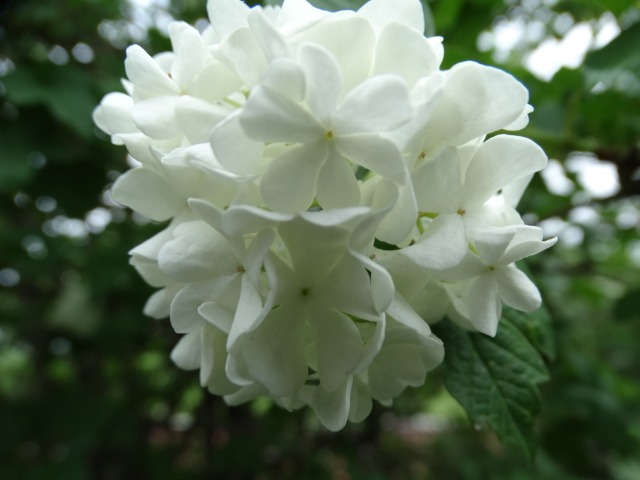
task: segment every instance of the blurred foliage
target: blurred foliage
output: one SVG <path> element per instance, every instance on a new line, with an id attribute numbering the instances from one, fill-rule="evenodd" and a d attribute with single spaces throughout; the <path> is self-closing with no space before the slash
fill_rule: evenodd
<path id="1" fill-rule="evenodd" d="M 166 22 L 176 17 L 193 23 L 205 16 L 204 1 L 147 2 L 144 9 L 122 0 L 13 0 L 0 6 L 0 479 L 146 479 L 203 478 L 230 479 L 514 479 L 518 480 L 599 479 L 628 480 L 640 478 L 640 176 L 640 11 L 636 2 L 621 0 L 506 1 L 498 0 L 433 0 L 426 25 L 445 38 L 445 68 L 467 58 L 508 69 L 528 87 L 536 110 L 523 134 L 537 140 L 549 154 L 564 184 L 554 187 L 537 176 L 520 207 L 529 220 L 560 236 L 559 244 L 528 264 L 546 299 L 556 337 L 555 361 L 548 338 L 538 338 L 527 317 L 517 317 L 507 333 L 520 332 L 542 352 L 551 380 L 541 385 L 537 430 L 542 440 L 535 461 L 529 462 L 501 446 L 494 434 L 484 428 L 476 430 L 444 387 L 442 368 L 433 373 L 424 387 L 405 392 L 391 409 L 377 407 L 366 423 L 350 426 L 338 434 L 328 434 L 308 412 L 287 413 L 262 401 L 234 409 L 201 390 L 193 373 L 178 370 L 168 358 L 176 338 L 168 323 L 143 317 L 141 310 L 151 291 L 127 264 L 127 251 L 159 228 L 113 204 L 108 195 L 109 184 L 127 167 L 126 154 L 95 129 L 89 115 L 104 93 L 120 89 L 125 45 L 139 42 L 151 53 L 167 49 Z M 583 22 L 597 29 L 605 18 L 613 18 L 623 31 L 610 44 L 589 53 L 581 69 L 562 68 L 549 82 L 538 78 L 521 66 L 529 53 L 547 38 L 561 39 L 569 26 Z M 542 35 L 525 39 L 497 62 L 496 48 L 480 48 L 479 39 L 514 21 L 543 24 Z M 620 186 L 607 194 L 594 192 L 580 163 L 587 161 L 613 170 Z M 329 8 L 357 7 L 364 2 L 345 0 L 316 0 L 317 5 Z"/>

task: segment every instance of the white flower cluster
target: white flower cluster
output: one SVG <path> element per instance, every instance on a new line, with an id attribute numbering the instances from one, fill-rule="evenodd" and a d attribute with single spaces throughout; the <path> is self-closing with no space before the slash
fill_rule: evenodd
<path id="1" fill-rule="evenodd" d="M 442 38 L 424 38 L 422 6 L 420 0 L 372 0 L 357 11 L 325 12 L 302 0 L 285 0 L 281 8 L 249 8 L 239 0 L 208 0 L 209 26 L 201 32 L 179 21 L 169 27 L 173 51 L 151 57 L 138 45 L 127 49 L 125 93 L 110 93 L 94 112 L 94 121 L 141 164 L 118 178 L 111 193 L 115 200 L 156 221 L 172 220 L 164 230 L 131 251 L 133 265 L 150 285 L 160 288 L 148 301 L 144 312 L 158 319 L 169 315 L 175 332 L 184 335 L 171 354 L 176 364 L 185 369 L 199 369 L 201 384 L 233 405 L 266 395 L 289 410 L 309 405 L 326 427 L 334 431 L 368 416 L 374 399 L 388 406 L 406 387 L 422 385 L 426 374 L 443 360 L 443 345 L 428 326 L 446 315 L 467 328 L 495 335 L 503 304 L 526 312 L 536 309 L 541 301 L 537 288 L 513 263 L 550 247 L 555 240 L 542 241 L 541 229 L 525 225 L 514 208 L 532 175 L 546 165 L 546 156 L 534 142 L 518 136 L 498 135 L 485 140 L 486 135 L 500 129 L 519 129 L 527 124 L 528 92 L 516 79 L 500 70 L 468 61 L 441 72 Z"/>

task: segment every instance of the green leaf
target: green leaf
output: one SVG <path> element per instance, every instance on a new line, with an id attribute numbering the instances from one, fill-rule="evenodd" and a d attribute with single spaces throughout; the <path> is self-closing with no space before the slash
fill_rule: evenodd
<path id="1" fill-rule="evenodd" d="M 93 92 L 92 79 L 81 69 L 74 66 L 69 65 L 60 67 L 52 66 L 45 68 L 17 68 L 15 72 L 3 78 L 3 82 L 6 87 L 8 100 L 18 106 L 45 105 L 55 118 L 85 138 L 92 138 L 94 129 L 91 113 L 98 101 Z"/>
<path id="2" fill-rule="evenodd" d="M 365 2 L 365 0 L 311 0 L 310 3 L 317 7 L 328 11 L 351 10 L 356 10 L 360 8 Z"/>
<path id="3" fill-rule="evenodd" d="M 620 35 L 604 47 L 589 54 L 586 58 L 584 65 L 584 74 L 588 86 L 592 87 L 601 82 L 606 86 L 626 93 L 631 95 L 640 96 L 640 48 L 640 22 L 639 21 L 622 31 Z"/>
<path id="4" fill-rule="evenodd" d="M 503 308 L 503 319 L 507 319 L 515 325 L 527 339 L 543 356 L 547 360 L 554 361 L 556 352 L 555 337 L 553 329 L 551 315 L 543 305 L 541 308 L 531 313 L 523 313 L 510 308 Z"/>
<path id="5" fill-rule="evenodd" d="M 445 383 L 450 393 L 461 403 L 473 424 L 491 428 L 505 445 L 512 446 L 531 462 L 535 454 L 537 442 L 535 431 L 535 418 L 540 408 L 540 400 L 536 385 L 549 379 L 547 368 L 537 349 L 515 323 L 510 318 L 503 318 L 496 337 L 492 338 L 479 333 L 466 331 L 449 321 L 438 327 L 436 331 L 445 344 Z"/>

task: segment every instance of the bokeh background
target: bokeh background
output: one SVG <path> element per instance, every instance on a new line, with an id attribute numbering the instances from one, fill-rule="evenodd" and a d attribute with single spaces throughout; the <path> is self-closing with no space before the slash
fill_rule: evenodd
<path id="1" fill-rule="evenodd" d="M 309 411 L 287 413 L 263 400 L 232 409 L 199 387 L 196 373 L 177 370 L 168 357 L 177 339 L 168 322 L 143 317 L 142 306 L 152 291 L 127 263 L 127 251 L 161 227 L 115 204 L 108 195 L 110 184 L 128 167 L 125 149 L 115 146 L 92 124 L 91 111 L 107 91 L 120 90 L 125 46 L 137 42 L 153 54 L 170 48 L 166 27 L 173 18 L 204 25 L 205 0 L 16 0 L 0 4 L 0 476 L 3 480 L 160 479 L 505 479 L 528 480 L 597 479 L 638 480 L 640 469 L 640 3 L 626 0 L 436 0 L 426 2 L 428 33 L 445 37 L 445 68 L 468 58 L 507 69 L 528 85 L 535 111 L 524 134 L 542 144 L 552 161 L 543 174 L 535 178 L 520 207 L 529 223 L 541 225 L 548 236 L 559 235 L 560 243 L 528 264 L 544 295 L 556 335 L 556 357 L 549 365 L 553 380 L 541 385 L 542 410 L 537 420 L 541 446 L 533 464 L 502 446 L 490 431 L 475 428 L 443 386 L 442 370 L 433 371 L 424 387 L 406 391 L 392 408 L 375 407 L 370 419 L 336 434 L 326 432 Z M 314 0 L 315 5 L 332 9 L 360 7 L 359 0 Z"/>

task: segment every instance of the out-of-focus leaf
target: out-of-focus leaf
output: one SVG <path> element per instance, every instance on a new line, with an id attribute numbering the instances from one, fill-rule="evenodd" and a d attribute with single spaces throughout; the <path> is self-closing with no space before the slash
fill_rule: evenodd
<path id="1" fill-rule="evenodd" d="M 356 10 L 362 6 L 365 2 L 365 0 L 311 0 L 310 3 L 319 8 L 331 11 L 346 10 L 344 9 Z"/>
<path id="2" fill-rule="evenodd" d="M 599 83 L 634 96 L 640 96 L 640 22 L 636 22 L 603 48 L 590 53 L 587 57 L 584 64 L 584 74 L 588 86 L 592 87 Z"/>
<path id="3" fill-rule="evenodd" d="M 77 67 L 70 65 L 43 70 L 20 68 L 3 79 L 7 92 L 7 99 L 18 106 L 45 105 L 57 119 L 87 139 L 92 137 L 94 130 L 91 114 L 97 102 L 98 98 L 92 94 L 93 88 L 90 77 Z"/>
<path id="4" fill-rule="evenodd" d="M 100 318 L 100 314 L 92 300 L 88 289 L 80 280 L 69 281 L 62 290 L 58 298 L 53 305 L 49 317 L 50 325 L 54 328 L 59 328 L 70 332 L 80 336 L 88 336 L 94 333 L 99 324 Z"/>
<path id="5" fill-rule="evenodd" d="M 9 193 L 21 188 L 33 177 L 34 169 L 29 165 L 28 156 L 30 152 L 28 143 L 25 140 L 24 132 L 20 132 L 15 122 L 11 121 L 1 123 L 0 140 L 0 193 Z"/>
<path id="6" fill-rule="evenodd" d="M 633 320 L 640 321 L 640 289 L 636 289 L 628 292 L 618 300 L 615 306 L 615 314 L 617 319 L 624 320 Z"/>

